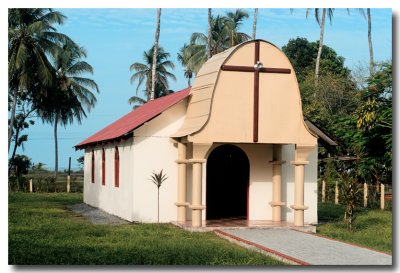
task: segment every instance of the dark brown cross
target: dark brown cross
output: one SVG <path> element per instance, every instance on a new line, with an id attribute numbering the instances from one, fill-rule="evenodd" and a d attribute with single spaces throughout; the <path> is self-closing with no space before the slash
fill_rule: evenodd
<path id="1" fill-rule="evenodd" d="M 253 124 L 253 142 L 258 142 L 258 133 L 259 99 L 259 73 L 273 73 L 290 74 L 292 69 L 280 68 L 264 68 L 260 60 L 260 42 L 256 40 L 255 45 L 255 57 L 254 66 L 244 66 L 222 65 L 220 70 L 224 71 L 245 72 L 254 72 L 254 91 Z"/>

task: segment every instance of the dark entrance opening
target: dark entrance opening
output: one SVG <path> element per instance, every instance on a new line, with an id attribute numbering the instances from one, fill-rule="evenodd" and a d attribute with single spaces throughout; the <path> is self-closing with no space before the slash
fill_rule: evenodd
<path id="1" fill-rule="evenodd" d="M 214 149 L 209 156 L 207 160 L 206 193 L 206 220 L 225 218 L 242 218 L 247 219 L 248 194 L 249 176 L 249 161 L 243 150 L 236 146 L 232 145 L 223 145 Z"/>

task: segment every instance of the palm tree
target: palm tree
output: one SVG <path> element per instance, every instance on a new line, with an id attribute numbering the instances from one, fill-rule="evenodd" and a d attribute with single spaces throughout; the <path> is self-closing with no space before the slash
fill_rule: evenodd
<path id="1" fill-rule="evenodd" d="M 131 97 L 128 101 L 131 104 L 135 103 L 142 104 L 150 100 L 150 96 L 152 80 L 152 68 L 154 52 L 154 45 L 150 50 L 143 52 L 143 57 L 144 63 L 134 62 L 130 67 L 130 71 L 134 72 L 130 79 L 131 84 L 138 80 L 138 84 L 136 90 L 136 96 Z M 164 49 L 159 45 L 156 61 L 155 72 L 155 88 L 154 97 L 156 98 L 164 95 L 168 93 L 169 86 L 168 79 L 176 80 L 176 76 L 167 70 L 170 69 L 174 69 L 174 64 L 169 60 L 170 54 L 164 51 Z M 137 96 L 139 89 L 145 81 L 145 90 L 146 100 L 143 99 Z"/>
<path id="2" fill-rule="evenodd" d="M 245 33 L 239 32 L 239 28 L 243 21 L 243 20 L 248 18 L 249 16 L 247 12 L 241 9 L 238 9 L 234 12 L 228 12 L 226 17 L 227 17 L 226 27 L 228 28 L 229 42 L 229 47 L 233 47 L 234 46 L 250 39 L 251 39 L 251 37 Z"/>
<path id="3" fill-rule="evenodd" d="M 322 11 L 322 17 L 320 17 L 320 11 L 319 7 L 314 9 L 315 18 L 320 27 L 320 34 L 319 45 L 316 62 L 315 71 L 315 85 L 317 85 L 319 76 L 320 60 L 322 52 L 325 22 L 326 13 L 327 14 L 329 19 L 331 23 L 332 21 L 334 9 L 332 8 L 323 8 Z M 311 9 L 309 7 L 306 11 L 306 18 L 307 18 Z"/>
<path id="4" fill-rule="evenodd" d="M 60 13 L 51 9 L 36 8 L 34 9 L 9 9 L 8 18 L 8 64 L 9 92 L 12 92 L 11 113 L 10 122 L 8 130 L 8 151 L 10 148 L 10 144 L 13 133 L 15 118 L 16 104 L 22 93 L 29 93 L 36 96 L 42 95 L 46 95 L 46 86 L 48 86 L 53 82 L 54 72 L 48 59 L 55 51 L 57 47 L 57 42 L 71 40 L 65 35 L 57 32 L 53 25 L 56 24 L 63 24 L 66 17 Z"/>
<path id="5" fill-rule="evenodd" d="M 180 50 L 177 55 L 177 58 L 181 65 L 185 67 L 184 74 L 184 75 L 188 80 L 188 87 L 191 86 L 191 79 L 193 76 L 193 71 L 191 67 L 188 63 L 191 56 L 189 51 L 187 50 L 188 46 L 189 45 L 185 44 L 184 45 Z"/>
<path id="6" fill-rule="evenodd" d="M 207 59 L 210 59 L 212 56 L 211 48 L 212 32 L 212 9 L 210 8 L 208 8 L 208 24 L 207 41 L 208 48 L 207 53 Z"/>
<path id="7" fill-rule="evenodd" d="M 38 105 L 38 112 L 42 119 L 54 125 L 55 153 L 55 173 L 56 179 L 58 174 L 58 141 L 57 130 L 59 124 L 65 126 L 72 123 L 76 119 L 80 124 L 83 117 L 86 117 L 86 111 L 90 111 L 95 105 L 97 101 L 93 91 L 99 92 L 98 86 L 94 80 L 80 76 L 87 73 L 93 74 L 93 69 L 91 65 L 81 59 L 87 56 L 84 48 L 80 47 L 74 43 L 64 43 L 54 56 L 54 68 L 56 72 L 56 79 L 54 86 L 53 94 L 49 100 Z"/>
<path id="8" fill-rule="evenodd" d="M 157 23 L 155 36 L 155 40 L 153 48 L 154 48 L 153 55 L 152 69 L 151 86 L 150 100 L 154 100 L 155 89 L 156 81 L 156 76 L 155 78 L 156 72 L 156 62 L 158 50 L 158 46 L 160 31 L 160 22 L 161 12 L 161 8 L 158 8 L 157 11 Z"/>
<path id="9" fill-rule="evenodd" d="M 371 77 L 374 73 L 374 68 L 373 51 L 372 43 L 371 30 L 371 13 L 370 8 L 367 8 L 367 12 L 368 28 L 368 41 L 370 57 L 370 62 L 369 67 L 370 71 L 370 75 Z"/>
<path id="10" fill-rule="evenodd" d="M 256 38 L 256 32 L 257 20 L 258 12 L 258 8 L 255 8 L 254 11 L 253 27 L 253 31 L 252 38 L 254 41 Z"/>
<path id="11" fill-rule="evenodd" d="M 188 60 L 187 63 L 193 72 L 196 74 L 201 67 L 208 59 L 208 52 L 211 52 L 211 56 L 221 52 L 231 47 L 250 39 L 249 35 L 239 32 L 238 30 L 243 20 L 248 17 L 247 13 L 239 9 L 234 13 L 230 12 L 225 16 L 218 15 L 211 18 L 211 43 L 208 42 L 208 35 L 196 32 L 191 35 L 190 42 L 185 50 L 187 51 L 186 55 L 191 56 Z"/>

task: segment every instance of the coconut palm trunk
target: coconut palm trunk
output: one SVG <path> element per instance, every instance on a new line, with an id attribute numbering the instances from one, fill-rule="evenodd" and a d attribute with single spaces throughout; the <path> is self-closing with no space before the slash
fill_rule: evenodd
<path id="1" fill-rule="evenodd" d="M 15 134 L 15 145 L 14 145 L 12 154 L 10 158 L 11 163 L 15 157 L 16 151 L 18 147 L 18 144 L 17 146 L 20 130 L 20 128 L 17 128 Z"/>
<path id="2" fill-rule="evenodd" d="M 371 30 L 371 15 L 370 8 L 367 8 L 367 12 L 368 28 L 368 41 L 370 57 L 370 65 L 369 63 L 370 75 L 372 76 L 374 73 L 374 68 L 373 51 L 372 43 Z"/>
<path id="3" fill-rule="evenodd" d="M 210 59 L 212 56 L 212 50 L 211 46 L 212 36 L 212 30 L 211 32 L 212 26 L 212 21 L 211 8 L 208 8 L 208 31 L 207 42 L 208 48 L 207 55 L 207 59 Z"/>
<path id="4" fill-rule="evenodd" d="M 18 90 L 15 88 L 13 93 L 13 97 L 11 113 L 9 128 L 8 133 L 8 151 L 10 150 L 10 146 L 13 133 L 13 131 L 15 120 L 16 107 L 17 103 Z"/>
<path id="5" fill-rule="evenodd" d="M 320 60 L 322 52 L 323 46 L 323 42 L 324 30 L 326 13 L 326 9 L 325 7 L 322 11 L 322 16 L 320 26 L 320 35 L 318 52 L 316 61 L 315 74 L 315 85 L 319 84 L 318 83 L 319 76 Z"/>
<path id="6" fill-rule="evenodd" d="M 54 132 L 55 150 L 55 180 L 57 180 L 58 174 L 58 136 L 57 132 L 58 122 L 58 114 L 55 115 L 54 124 Z"/>
<path id="7" fill-rule="evenodd" d="M 155 37 L 154 48 L 153 57 L 152 70 L 152 74 L 151 91 L 149 100 L 154 100 L 155 95 L 155 91 L 156 71 L 157 58 L 158 50 L 158 46 L 160 31 L 160 22 L 161 12 L 161 8 L 158 8 L 157 11 L 157 20 Z"/>
<path id="8" fill-rule="evenodd" d="M 252 39 L 255 40 L 256 38 L 256 32 L 257 20 L 258 12 L 258 8 L 255 8 L 254 11 L 253 27 Z"/>

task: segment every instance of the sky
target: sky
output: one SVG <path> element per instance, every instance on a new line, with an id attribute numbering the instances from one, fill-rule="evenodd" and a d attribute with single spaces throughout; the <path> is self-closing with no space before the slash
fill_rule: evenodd
<path id="1" fill-rule="evenodd" d="M 94 67 L 94 75 L 86 75 L 97 82 L 100 92 L 97 96 L 97 104 L 80 125 L 76 122 L 58 130 L 59 148 L 59 170 L 68 169 L 68 157 L 72 158 L 72 169 L 78 168 L 77 158 L 83 155 L 83 151 L 75 151 L 74 146 L 127 113 L 133 108 L 128 103 L 128 98 L 134 95 L 138 83 L 130 84 L 131 73 L 128 67 L 135 62 L 143 62 L 143 52 L 148 50 L 153 44 L 154 40 L 156 20 L 156 8 L 56 8 L 68 18 L 63 26 L 56 26 L 58 32 L 66 34 L 87 50 L 88 56 L 86 61 Z M 335 8 L 332 23 L 327 22 L 325 28 L 324 44 L 331 47 L 341 56 L 345 57 L 345 64 L 350 70 L 360 66 L 367 67 L 369 59 L 367 36 L 367 21 L 354 7 L 350 10 Z M 176 56 L 183 44 L 189 41 L 192 32 L 207 32 L 207 8 L 163 8 L 161 16 L 161 30 L 159 43 L 171 56 L 171 60 L 175 65 L 174 74 L 178 80 L 170 82 L 170 89 L 178 91 L 187 87 L 187 80 L 183 75 L 183 68 L 178 62 Z M 290 38 L 304 37 L 311 41 L 319 40 L 319 27 L 313 15 L 306 19 L 306 9 L 295 9 L 291 13 L 289 8 L 279 9 L 264 8 L 259 10 L 257 25 L 257 38 L 268 40 L 279 47 L 285 45 Z M 23 132 L 30 137 L 23 150 L 19 149 L 16 153 L 28 155 L 34 163 L 43 162 L 49 170 L 54 168 L 54 148 L 53 127 L 48 124 L 43 124 L 41 120 L 36 120 L 36 124 Z M 372 35 L 375 61 L 392 60 L 392 9 L 372 9 Z M 249 15 L 239 30 L 251 35 L 254 8 L 245 8 Z M 212 8 L 213 15 L 222 14 L 235 9 Z"/>

